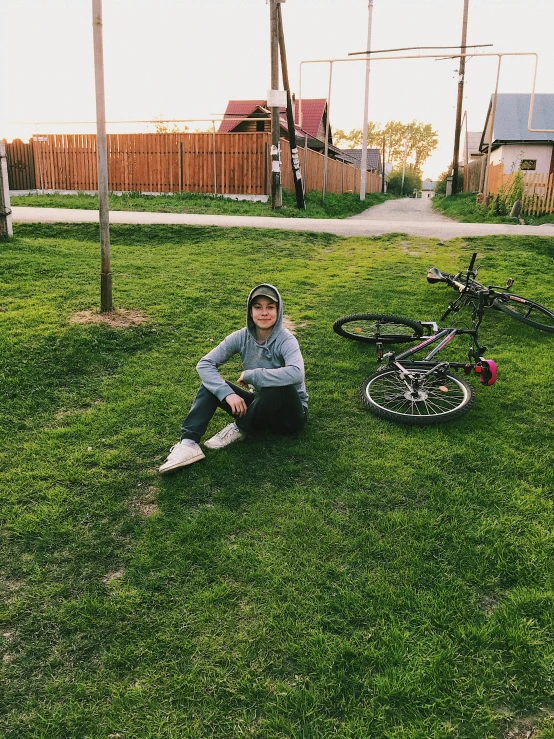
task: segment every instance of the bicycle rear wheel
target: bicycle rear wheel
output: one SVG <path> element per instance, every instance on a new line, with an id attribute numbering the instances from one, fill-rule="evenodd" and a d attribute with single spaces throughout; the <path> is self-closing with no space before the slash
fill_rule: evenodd
<path id="1" fill-rule="evenodd" d="M 420 338 L 424 331 L 422 324 L 407 318 L 384 314 L 359 313 L 341 317 L 334 322 L 333 329 L 338 335 L 351 340 L 374 344 L 378 342 L 385 344 L 409 342 Z"/>
<path id="2" fill-rule="evenodd" d="M 494 308 L 503 312 L 516 320 L 533 327 L 547 332 L 554 333 L 554 312 L 543 306 L 533 301 L 511 293 L 504 293 L 496 298 L 493 304 Z"/>
<path id="3" fill-rule="evenodd" d="M 472 387 L 465 381 L 448 374 L 436 375 L 427 375 L 422 371 L 409 370 L 413 379 L 403 377 L 398 369 L 390 368 L 376 373 L 365 379 L 360 388 L 360 398 L 365 407 L 379 417 L 404 424 L 423 426 L 452 421 L 464 416 L 473 405 L 474 396 Z"/>

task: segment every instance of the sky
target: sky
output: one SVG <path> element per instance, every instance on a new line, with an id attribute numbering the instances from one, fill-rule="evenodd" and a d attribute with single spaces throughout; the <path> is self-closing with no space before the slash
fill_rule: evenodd
<path id="1" fill-rule="evenodd" d="M 229 99 L 265 99 L 270 85 L 269 4 L 262 0 L 103 0 L 103 23 L 106 117 L 109 122 L 166 119 L 187 119 L 190 130 L 207 128 L 210 124 L 201 120 L 221 116 Z M 0 53 L 0 138 L 28 140 L 32 134 L 94 132 L 95 114 L 94 68 L 91 0 L 1 0 Z M 374 60 L 370 72 L 369 119 L 383 124 L 389 120 L 429 122 L 438 133 L 439 147 L 424 165 L 424 176 L 435 180 L 452 161 L 458 80 L 458 59 Z M 329 63 L 303 64 L 300 91 L 300 62 L 319 59 L 345 59 L 349 53 L 366 50 L 368 29 L 368 0 L 288 0 L 281 6 L 291 87 L 298 97 L 328 97 Z M 467 44 L 493 44 L 475 53 L 535 52 L 539 54 L 536 93 L 554 93 L 554 2 L 550 0 L 469 0 Z M 373 0 L 371 49 L 423 46 L 460 46 L 464 0 Z M 332 126 L 346 131 L 363 126 L 365 61 L 333 63 L 330 117 Z M 495 86 L 498 57 L 473 57 L 467 61 L 463 110 L 467 112 L 468 131 L 482 131 L 489 100 Z M 502 62 L 499 92 L 530 92 L 533 85 L 534 57 L 505 57 Z M 152 124 L 108 123 L 107 132 L 155 131 Z"/>

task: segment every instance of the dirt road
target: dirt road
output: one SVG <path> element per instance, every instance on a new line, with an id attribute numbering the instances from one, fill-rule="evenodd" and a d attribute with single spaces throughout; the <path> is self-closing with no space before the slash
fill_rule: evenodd
<path id="1" fill-rule="evenodd" d="M 405 198 L 389 201 L 371 208 L 358 215 L 344 220 L 212 215 L 200 214 L 181 214 L 111 211 L 110 222 L 114 224 L 172 224 L 229 227 L 247 227 L 327 233 L 344 236 L 375 236 L 387 233 L 400 233 L 446 240 L 457 237 L 493 235 L 526 235 L 554 237 L 554 224 L 531 226 L 500 224 L 459 223 L 433 212 L 429 200 Z M 19 207 L 12 207 L 14 222 L 98 222 L 98 211 L 86 210 Z"/>

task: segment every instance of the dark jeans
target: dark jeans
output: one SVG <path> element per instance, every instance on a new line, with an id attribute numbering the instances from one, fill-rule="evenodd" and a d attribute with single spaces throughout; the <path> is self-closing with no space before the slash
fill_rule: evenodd
<path id="1" fill-rule="evenodd" d="M 307 410 L 302 404 L 296 389 L 292 386 L 262 388 L 254 394 L 231 382 L 227 382 L 231 390 L 245 400 L 248 410 L 242 418 L 234 418 L 238 428 L 246 433 L 268 430 L 286 434 L 302 430 L 307 420 Z M 192 439 L 198 443 L 205 432 L 217 408 L 221 408 L 231 415 L 231 409 L 225 400 L 221 401 L 203 385 L 201 385 L 190 410 L 182 425 L 181 439 Z"/>

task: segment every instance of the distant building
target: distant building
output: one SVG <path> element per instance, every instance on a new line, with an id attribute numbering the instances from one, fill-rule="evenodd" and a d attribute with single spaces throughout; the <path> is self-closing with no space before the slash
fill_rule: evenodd
<path id="1" fill-rule="evenodd" d="M 293 110 L 297 147 L 303 147 L 323 153 L 325 146 L 325 133 L 327 125 L 327 99 L 302 99 L 301 107 L 298 100 L 293 100 Z M 223 119 L 218 130 L 219 133 L 242 132 L 271 132 L 271 109 L 267 104 L 267 100 L 229 100 Z M 331 129 L 329 124 L 328 149 L 329 157 L 335 159 L 342 159 L 342 151 L 333 145 Z M 288 140 L 288 127 L 286 115 L 286 108 L 282 107 L 279 112 L 281 136 Z"/>
<path id="2" fill-rule="evenodd" d="M 379 149 L 367 148 L 366 166 L 367 170 L 381 174 L 381 153 Z M 341 149 L 342 154 L 346 162 L 351 163 L 359 169 L 361 168 L 362 148 L 359 149 Z"/>
<path id="3" fill-rule="evenodd" d="M 479 147 L 481 152 L 487 154 L 489 142 L 491 146 L 490 164 L 503 164 L 505 174 L 520 170 L 546 174 L 554 172 L 554 135 L 553 131 L 533 132 L 528 130 L 528 120 L 531 101 L 531 94 L 498 94 L 494 123 L 494 130 L 492 130 L 492 108 L 494 94 L 491 98 Z M 532 127 L 538 129 L 554 129 L 554 94 L 535 94 Z"/>
<path id="4" fill-rule="evenodd" d="M 422 198 L 430 198 L 434 197 L 437 183 L 436 181 L 433 181 L 428 178 L 422 182 L 421 195 Z"/>

